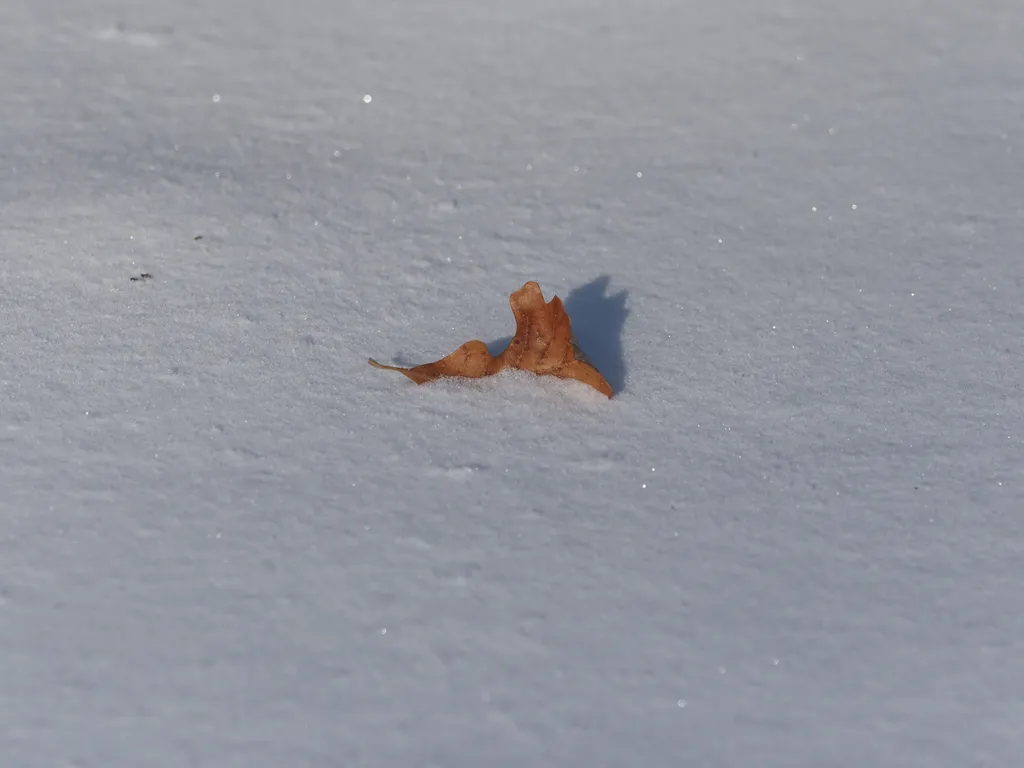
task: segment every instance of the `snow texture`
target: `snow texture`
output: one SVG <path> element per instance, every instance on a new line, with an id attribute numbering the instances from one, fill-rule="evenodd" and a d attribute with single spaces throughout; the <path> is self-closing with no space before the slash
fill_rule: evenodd
<path id="1" fill-rule="evenodd" d="M 478 1 L 6 0 L 0 21 L 0 766 L 368 767 L 735 766 L 1011 766 L 1024 754 L 1024 45 L 1024 5 L 1013 1 L 569 0 Z M 498 342 L 514 330 L 506 297 L 530 278 L 565 300 L 582 346 L 619 392 L 610 402 L 582 385 L 520 374 L 423 386 L 365 365 L 368 357 L 409 364 L 435 360 L 473 337 Z"/>

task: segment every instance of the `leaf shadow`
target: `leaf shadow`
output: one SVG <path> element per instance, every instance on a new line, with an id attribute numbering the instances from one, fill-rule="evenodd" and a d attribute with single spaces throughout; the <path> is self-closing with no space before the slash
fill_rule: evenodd
<path id="1" fill-rule="evenodd" d="M 490 354 L 495 357 L 501 354 L 507 347 L 514 336 L 508 335 L 492 341 L 486 342 L 486 345 Z"/>
<path id="2" fill-rule="evenodd" d="M 594 365 L 604 376 L 615 393 L 625 390 L 627 371 L 625 363 L 622 337 L 625 323 L 630 311 L 627 307 L 628 291 L 624 289 L 612 294 L 608 294 L 611 276 L 603 275 L 571 291 L 563 302 L 572 322 L 572 327 L 580 346 Z"/>
<path id="3" fill-rule="evenodd" d="M 608 290 L 611 279 L 610 275 L 603 275 L 571 291 L 563 301 L 566 310 L 572 323 L 572 328 L 580 347 L 586 354 L 592 364 L 601 372 L 615 393 L 624 391 L 627 373 L 624 357 L 622 335 L 629 311 L 627 307 L 628 291 L 624 289 L 608 296 Z M 513 336 L 506 336 L 487 343 L 488 350 L 494 356 L 499 355 L 508 345 Z"/>

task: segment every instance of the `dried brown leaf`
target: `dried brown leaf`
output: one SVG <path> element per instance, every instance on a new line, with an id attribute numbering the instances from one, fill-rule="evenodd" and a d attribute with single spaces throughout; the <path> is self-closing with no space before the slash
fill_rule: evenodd
<path id="1" fill-rule="evenodd" d="M 538 284 L 532 280 L 510 296 L 510 303 L 516 322 L 516 333 L 505 350 L 497 356 L 492 356 L 483 342 L 476 340 L 468 342 L 446 357 L 436 362 L 408 368 L 383 365 L 370 358 L 369 363 L 376 368 L 399 371 L 419 385 L 441 377 L 461 377 L 478 378 L 495 374 L 507 368 L 530 371 L 540 375 L 551 375 L 580 381 L 593 387 L 610 398 L 613 394 L 610 385 L 581 351 L 571 329 L 571 322 L 559 296 L 546 303 Z"/>

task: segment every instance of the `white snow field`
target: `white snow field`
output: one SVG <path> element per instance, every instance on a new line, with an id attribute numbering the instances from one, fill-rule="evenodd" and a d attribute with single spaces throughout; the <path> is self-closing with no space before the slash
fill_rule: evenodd
<path id="1" fill-rule="evenodd" d="M 0 10 L 0 759 L 3 768 L 156 766 L 417 768 L 654 766 L 1007 768 L 1024 753 L 1024 4 L 1007 0 L 776 0 L 139 1 L 2 0 Z M 531 278 L 565 300 L 581 345 L 618 391 L 611 401 L 582 385 L 523 373 L 421 386 L 365 363 L 427 363 L 475 337 L 497 342 L 514 331 L 507 296 Z"/>

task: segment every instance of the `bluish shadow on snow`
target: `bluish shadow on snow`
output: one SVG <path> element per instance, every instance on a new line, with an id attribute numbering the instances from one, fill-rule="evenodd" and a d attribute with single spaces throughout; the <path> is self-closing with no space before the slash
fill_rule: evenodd
<path id="1" fill-rule="evenodd" d="M 628 292 L 624 290 L 612 295 L 606 295 L 611 276 L 604 275 L 571 291 L 563 302 L 572 322 L 572 328 L 581 348 L 595 367 L 603 374 L 616 394 L 625 388 L 626 371 L 622 345 L 622 333 L 629 311 L 626 307 Z M 499 355 L 508 345 L 513 336 L 506 336 L 486 344 L 491 355 Z"/>
<path id="2" fill-rule="evenodd" d="M 563 302 L 572 322 L 572 327 L 580 347 L 589 358 L 591 362 L 604 376 L 616 394 L 625 388 L 626 371 L 622 341 L 622 334 L 629 311 L 626 306 L 628 293 L 625 289 L 607 296 L 610 276 L 604 275 L 571 291 Z"/>
<path id="3" fill-rule="evenodd" d="M 507 347 L 513 337 L 511 336 L 506 336 L 486 343 L 489 353 L 493 356 L 499 356 Z"/>

